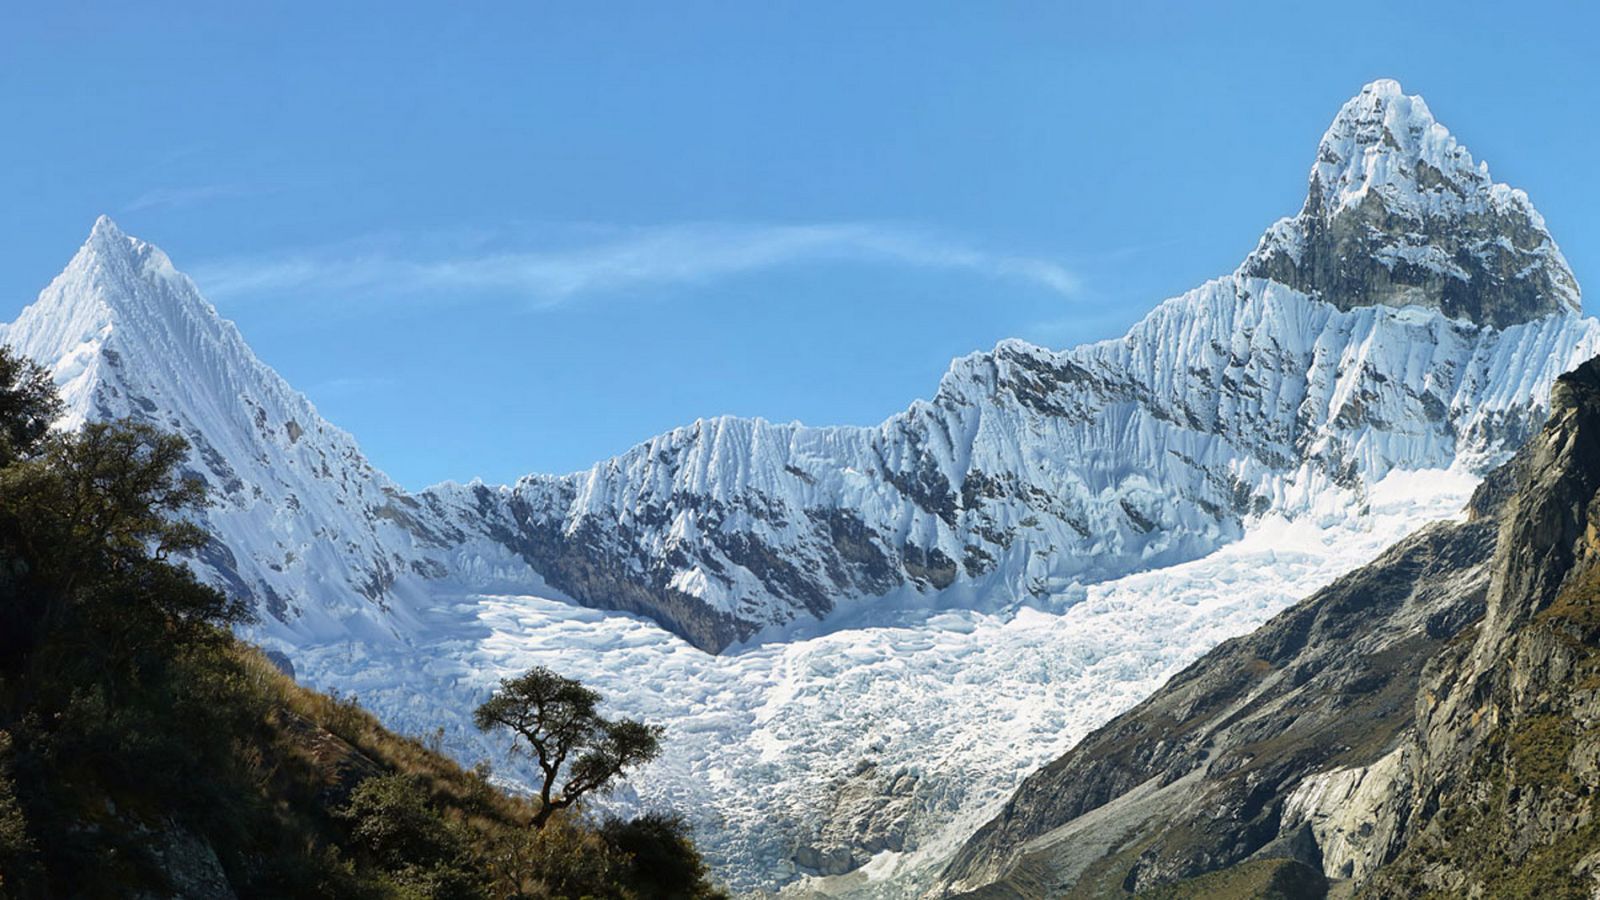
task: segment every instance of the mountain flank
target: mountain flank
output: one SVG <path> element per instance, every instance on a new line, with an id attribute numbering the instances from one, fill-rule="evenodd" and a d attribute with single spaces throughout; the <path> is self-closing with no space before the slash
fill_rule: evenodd
<path id="1" fill-rule="evenodd" d="M 1557 379 L 1549 422 L 1521 453 L 1485 481 L 1462 522 L 1433 525 L 1249 635 L 1224 644 L 1025 782 L 1005 808 L 976 834 L 945 871 L 946 894 L 968 897 L 1223 896 L 1201 888 L 1270 871 L 1298 885 L 1288 896 L 1373 896 L 1589 897 L 1600 885 L 1600 835 L 1593 824 L 1593 798 L 1600 783 L 1600 686 L 1600 541 L 1600 359 Z"/>

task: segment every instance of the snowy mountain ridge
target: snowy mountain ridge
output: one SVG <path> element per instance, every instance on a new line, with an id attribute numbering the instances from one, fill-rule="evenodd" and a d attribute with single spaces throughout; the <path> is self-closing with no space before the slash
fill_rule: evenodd
<path id="1" fill-rule="evenodd" d="M 1246 518 L 1271 510 L 1297 516 L 1327 491 L 1359 494 L 1394 467 L 1490 466 L 1516 446 L 1543 417 L 1545 385 L 1595 348 L 1595 324 L 1580 317 L 1577 281 L 1524 193 L 1495 182 L 1417 98 L 1379 80 L 1343 107 L 1320 143 L 1303 211 L 1274 225 L 1238 271 L 1161 305 L 1122 338 L 1056 353 L 1015 340 L 956 361 L 933 397 L 873 428 L 815 428 L 736 419 L 708 420 L 674 431 L 573 476 L 529 476 L 508 489 L 443 487 L 431 490 L 462 530 L 483 519 L 555 587 L 588 604 L 640 613 L 711 651 L 808 617 L 825 618 L 837 602 L 911 588 L 939 603 L 985 608 L 1042 600 L 1070 585 L 1196 558 L 1239 536 Z"/>
<path id="2" fill-rule="evenodd" d="M 251 350 L 160 251 L 101 220 L 69 266 L 0 337 L 53 369 L 74 421 L 133 416 L 189 437 L 193 467 L 213 492 L 203 523 L 216 539 L 193 564 L 208 580 L 256 598 L 263 621 L 250 636 L 289 654 L 309 683 L 354 692 L 400 730 L 446 729 L 447 747 L 466 761 L 500 750 L 463 716 L 498 676 L 543 663 L 602 688 L 621 711 L 669 725 L 669 753 L 640 782 L 638 801 L 700 811 L 701 840 L 722 875 L 741 887 L 774 886 L 796 877 L 925 872 L 930 856 L 954 847 L 1029 767 L 1051 757 L 1220 639 L 1244 631 L 1426 519 L 1454 509 L 1476 473 L 1509 455 L 1544 417 L 1554 376 L 1600 351 L 1600 325 L 1580 315 L 1576 282 L 1539 216 L 1523 194 L 1493 182 L 1414 99 L 1379 81 L 1345 106 L 1323 139 L 1302 212 L 1273 226 L 1237 271 L 1159 305 L 1123 337 L 1057 352 L 1014 340 L 954 361 L 932 397 L 872 428 L 818 428 L 720 417 L 676 429 L 580 473 L 402 492 Z M 643 615 L 676 634 L 573 603 Z M 1006 702 L 972 705 L 973 690 Z"/>
<path id="3" fill-rule="evenodd" d="M 101 219 L 73 261 L 3 337 L 54 368 L 76 418 L 137 415 L 186 434 L 216 501 L 206 517 L 218 541 L 198 564 L 216 579 L 252 596 L 288 639 L 407 634 L 412 610 L 442 588 L 558 592 L 587 605 L 643 614 L 709 652 L 827 616 L 837 606 L 910 590 L 931 605 L 994 609 L 1048 601 L 1071 585 L 1194 559 L 1240 536 L 1247 518 L 1272 510 L 1290 516 L 1354 499 L 1391 469 L 1493 464 L 1542 420 L 1545 385 L 1596 347 L 1596 323 L 1579 317 L 1576 280 L 1525 193 L 1495 183 L 1418 99 L 1381 80 L 1344 105 L 1320 143 L 1302 212 L 1273 226 L 1238 271 L 1160 305 L 1123 337 L 1057 353 L 1014 340 L 955 361 L 934 395 L 874 428 L 819 428 L 728 418 L 699 420 L 571 476 L 528 476 L 511 487 L 445 484 L 409 496 L 368 463 L 355 444 L 266 366 L 162 253 Z"/>
<path id="4" fill-rule="evenodd" d="M 670 621 L 699 604 L 707 611 L 696 623 L 782 625 L 803 614 L 826 616 L 834 598 L 882 594 L 901 587 L 965 593 L 963 606 L 1012 597 L 1043 598 L 1072 584 L 1195 558 L 1238 536 L 1245 518 L 1269 509 L 1294 515 L 1311 509 L 1325 490 L 1360 491 L 1395 467 L 1440 469 L 1458 459 L 1485 465 L 1515 446 L 1543 414 L 1532 392 L 1596 346 L 1594 325 L 1563 313 L 1497 331 L 1415 310 L 1365 307 L 1343 312 L 1266 280 L 1228 277 L 1162 306 L 1123 339 L 1057 354 L 1016 341 L 956 362 L 934 398 L 874 429 L 811 428 L 722 418 L 679 429 L 577 476 L 526 478 L 511 489 L 438 488 L 460 529 L 481 515 L 499 523 L 540 572 L 570 595 Z M 702 647 L 749 636 L 753 629 L 699 633 L 674 629 Z M 667 602 L 618 603 L 641 582 L 655 585 Z M 592 571 L 598 559 L 628 583 L 609 583 Z M 566 575 L 572 545 L 580 548 L 579 573 Z"/>

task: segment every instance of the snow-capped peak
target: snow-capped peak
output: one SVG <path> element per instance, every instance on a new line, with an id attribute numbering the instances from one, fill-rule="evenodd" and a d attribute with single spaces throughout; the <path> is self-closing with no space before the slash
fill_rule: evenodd
<path id="1" fill-rule="evenodd" d="M 115 367 L 127 345 L 146 345 L 169 366 L 184 364 L 184 358 L 174 354 L 176 337 L 212 333 L 243 346 L 243 340 L 158 247 L 123 233 L 113 220 L 102 214 L 67 266 L 13 322 L 0 331 L 0 338 L 50 367 L 68 405 L 68 425 L 94 416 L 94 396 L 108 366 Z"/>
<path id="2" fill-rule="evenodd" d="M 187 280 L 173 265 L 164 252 L 154 245 L 127 234 L 108 216 L 103 214 L 98 217 L 67 271 L 71 272 L 75 267 L 83 270 L 98 264 L 108 274 L 151 276 L 172 280 Z"/>
<path id="3" fill-rule="evenodd" d="M 257 600 L 267 630 L 292 624 L 300 635 L 390 633 L 404 617 L 408 574 L 431 570 L 412 551 L 413 512 L 397 487 L 365 460 L 352 436 L 324 421 L 310 402 L 255 356 L 234 324 L 222 317 L 158 247 L 123 233 L 109 217 L 101 216 L 67 266 L 0 336 L 0 340 L 50 368 L 67 408 L 61 426 L 131 417 L 185 437 L 191 446 L 188 473 L 206 482 L 209 502 L 199 519 L 216 540 L 191 562 L 209 581 Z"/>
<path id="4" fill-rule="evenodd" d="M 1496 187 L 1489 179 L 1487 164 L 1475 164 L 1471 155 L 1433 115 L 1422 97 L 1404 94 L 1398 81 L 1383 78 L 1365 86 L 1359 94 L 1344 104 L 1320 142 L 1312 174 L 1313 187 L 1320 187 L 1322 205 L 1329 214 L 1362 202 L 1369 192 L 1379 192 L 1387 202 L 1440 209 L 1446 204 L 1482 204 Z M 1512 190 L 1499 186 L 1508 195 Z"/>
<path id="5" fill-rule="evenodd" d="M 101 315 L 110 317 L 132 314 L 129 304 L 137 304 L 142 292 L 127 289 L 133 282 L 144 281 L 162 282 L 189 289 L 176 291 L 171 301 L 197 301 L 214 314 L 209 304 L 200 299 L 189 279 L 176 269 L 166 254 L 154 245 L 124 233 L 109 216 L 101 215 L 96 220 L 89 234 L 68 265 L 33 305 L 24 311 L 18 322 L 30 317 L 59 317 L 71 307 L 98 306 Z"/>
<path id="6" fill-rule="evenodd" d="M 1422 97 L 1405 94 L 1397 81 L 1382 78 L 1369 84 L 1341 108 L 1320 142 L 1310 174 L 1307 201 L 1298 216 L 1275 223 L 1240 269 L 1240 274 L 1268 278 L 1345 309 L 1376 305 L 1436 307 L 1451 317 L 1502 328 L 1557 312 L 1580 309 L 1580 292 L 1574 275 L 1525 192 L 1492 181 L 1487 164 L 1480 162 L 1437 120 Z"/>
<path id="7" fill-rule="evenodd" d="M 118 225 L 107 214 L 101 214 L 97 218 L 92 227 L 90 235 L 90 241 L 101 240 L 112 240 L 126 237 Z"/>

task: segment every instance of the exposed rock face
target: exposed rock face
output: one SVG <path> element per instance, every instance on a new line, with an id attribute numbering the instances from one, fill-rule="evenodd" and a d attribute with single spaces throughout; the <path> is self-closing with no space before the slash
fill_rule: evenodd
<path id="1" fill-rule="evenodd" d="M 1247 636 L 1227 642 L 1176 677 L 1156 695 L 1084 739 L 1070 753 L 1026 780 L 1000 814 L 977 833 L 946 870 L 946 882 L 952 892 L 974 891 L 976 896 L 1054 897 L 1070 886 L 1081 896 L 1112 896 L 1203 874 L 1273 851 L 1290 793 L 1311 773 L 1381 766 L 1412 722 L 1412 702 L 1424 663 L 1482 611 L 1495 530 L 1492 517 L 1432 526 Z M 1294 830 L 1309 820 L 1313 830 L 1361 830 L 1361 825 L 1316 819 L 1325 792 L 1299 797 Z M 1358 775 L 1337 785 L 1349 795 L 1360 792 Z"/>
<path id="2" fill-rule="evenodd" d="M 1280 833 L 1291 834 L 1308 833 L 1325 874 L 1344 880 L 1363 881 L 1385 862 L 1398 844 L 1398 829 L 1412 790 L 1409 748 L 1403 745 L 1369 765 L 1329 770 L 1305 777 L 1289 795 L 1283 807 Z"/>
<path id="3" fill-rule="evenodd" d="M 171 893 L 165 895 L 142 891 L 132 894 L 139 900 L 167 900 L 174 897 L 183 900 L 233 900 L 237 896 L 230 883 L 225 869 L 214 848 L 206 839 L 171 822 L 156 830 L 144 829 L 152 864 L 157 866 L 170 885 Z"/>
<path id="4" fill-rule="evenodd" d="M 1600 785 L 1600 359 L 1560 379 L 1554 391 L 1552 421 L 1517 461 L 1523 487 L 1514 499 L 1501 534 L 1486 614 L 1472 639 L 1438 658 L 1430 667 L 1416 701 L 1417 724 L 1410 746 L 1411 814 L 1402 820 L 1403 844 L 1397 858 L 1369 881 L 1366 894 L 1377 897 L 1431 890 L 1466 896 L 1500 893 L 1546 897 L 1589 897 L 1600 888 L 1600 830 L 1594 798 Z"/>
<path id="5" fill-rule="evenodd" d="M 1298 216 L 1274 225 L 1242 268 L 1245 274 L 1269 278 L 1345 309 L 1371 304 L 1428 306 L 1449 316 L 1502 327 L 1579 307 L 1579 290 L 1561 253 L 1525 193 L 1491 182 L 1486 165 L 1475 165 L 1471 155 L 1434 118 L 1422 98 L 1405 96 L 1396 81 L 1375 81 L 1344 106 L 1320 144 L 1305 207 Z"/>
<path id="6" fill-rule="evenodd" d="M 919 778 L 915 773 L 904 770 L 886 772 L 864 760 L 853 776 L 840 785 L 835 794 L 835 805 L 813 840 L 802 843 L 796 850 L 794 861 L 802 873 L 816 875 L 838 875 L 853 871 L 882 851 L 899 852 L 914 849 L 907 836 L 918 801 Z"/>
<path id="7" fill-rule="evenodd" d="M 980 896 L 1119 896 L 1284 853 L 1375 898 L 1419 895 L 1589 897 L 1600 884 L 1600 829 L 1593 800 L 1600 778 L 1600 359 L 1558 380 L 1551 420 L 1529 446 L 1478 491 L 1471 522 L 1431 527 L 1247 637 L 1225 644 L 1025 783 L 1001 814 L 974 837 L 945 872 L 949 890 Z"/>

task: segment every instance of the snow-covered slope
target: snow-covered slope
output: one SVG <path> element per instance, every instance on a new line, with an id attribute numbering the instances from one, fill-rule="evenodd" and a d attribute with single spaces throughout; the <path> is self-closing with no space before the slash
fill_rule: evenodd
<path id="1" fill-rule="evenodd" d="M 1044 601 L 1070 585 L 1194 559 L 1238 537 L 1250 515 L 1305 513 L 1331 491 L 1346 503 L 1394 467 L 1482 466 L 1506 455 L 1542 417 L 1545 385 L 1596 346 L 1596 325 L 1577 314 L 1577 285 L 1538 214 L 1521 192 L 1494 183 L 1417 99 L 1387 81 L 1371 84 L 1341 110 L 1318 149 L 1304 210 L 1273 226 L 1238 271 L 1161 305 L 1122 338 L 1057 353 L 1014 340 L 956 361 L 932 398 L 874 428 L 817 428 L 730 418 L 697 421 L 571 476 L 531 476 L 510 487 L 445 484 L 413 497 L 402 493 L 265 365 L 160 252 L 102 219 L 71 264 L 5 334 L 5 340 L 55 367 L 75 417 L 135 414 L 186 434 L 217 500 L 207 519 L 219 540 L 202 562 L 210 574 L 257 597 L 270 619 L 304 638 L 387 630 L 406 636 L 413 606 L 439 587 L 560 592 L 586 605 L 642 613 L 707 651 L 830 616 L 835 607 L 910 592 L 927 605 L 991 609 Z"/>
<path id="2" fill-rule="evenodd" d="M 1423 520 L 1451 509 L 1478 471 L 1508 455 L 1542 418 L 1553 377 L 1600 350 L 1600 325 L 1580 316 L 1576 283 L 1538 215 L 1522 193 L 1493 183 L 1416 99 L 1378 81 L 1342 109 L 1319 148 L 1304 209 L 1272 227 L 1238 271 L 1159 305 L 1124 337 L 1060 352 L 1011 341 L 954 362 L 933 396 L 874 428 L 815 428 L 727 418 L 695 422 L 573 476 L 531 476 L 512 486 L 444 484 L 412 496 L 397 488 L 247 347 L 161 252 L 101 220 L 70 265 L 0 338 L 53 367 L 75 420 L 132 415 L 188 436 L 193 468 L 213 489 L 205 523 L 216 539 L 194 566 L 221 586 L 255 596 L 264 616 L 252 636 L 288 654 L 312 684 L 357 693 L 396 728 L 421 732 L 443 724 L 450 749 L 469 760 L 497 748 L 472 730 L 466 713 L 498 675 L 538 661 L 597 684 L 620 706 L 669 726 L 668 755 L 638 782 L 642 800 L 698 810 L 702 843 L 738 886 L 774 886 L 798 874 L 915 875 L 1035 761 L 1049 758 L 1219 639 L 1247 629 Z"/>

